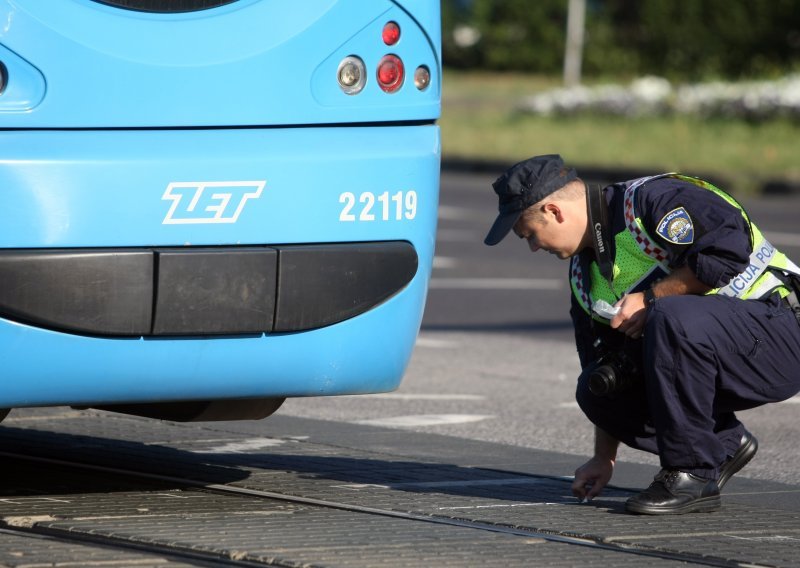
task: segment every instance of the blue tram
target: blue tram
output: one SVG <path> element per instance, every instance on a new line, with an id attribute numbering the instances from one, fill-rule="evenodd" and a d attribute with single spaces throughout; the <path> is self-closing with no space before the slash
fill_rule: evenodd
<path id="1" fill-rule="evenodd" d="M 439 127 L 441 80 L 439 6 L 428 0 L 137 0 L 0 0 L 0 314 L 1 408 L 58 405 L 100 408 L 170 420 L 252 419 L 270 415 L 285 398 L 389 391 L 399 386 L 420 326 L 432 262 L 437 213 L 440 152 Z"/>

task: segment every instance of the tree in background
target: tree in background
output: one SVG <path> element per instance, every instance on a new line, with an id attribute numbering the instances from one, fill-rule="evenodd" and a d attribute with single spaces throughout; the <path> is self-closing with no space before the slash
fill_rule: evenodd
<path id="1" fill-rule="evenodd" d="M 566 22 L 566 0 L 444 0 L 442 5 L 443 29 L 443 56 L 445 65 L 497 70 L 522 70 L 547 73 L 560 71 L 562 65 Z"/>
<path id="2" fill-rule="evenodd" d="M 800 0 L 588 0 L 583 69 L 585 75 L 604 76 L 655 74 L 678 80 L 775 76 L 800 69 Z M 551 74 L 561 73 L 563 63 L 568 0 L 443 0 L 443 53 L 445 66 L 493 70 L 512 70 Z"/>
<path id="3" fill-rule="evenodd" d="M 778 75 L 794 69 L 800 60 L 800 3 L 796 0 L 748 0 L 744 3 L 727 0 L 607 0 L 603 4 L 619 35 L 620 43 L 627 52 L 638 52 L 637 72 L 655 72 L 669 77 L 695 79 L 714 77 L 737 79 L 748 77 Z"/>

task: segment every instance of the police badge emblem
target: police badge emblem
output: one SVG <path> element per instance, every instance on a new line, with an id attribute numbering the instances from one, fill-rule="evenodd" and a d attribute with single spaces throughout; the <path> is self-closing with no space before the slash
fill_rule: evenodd
<path id="1" fill-rule="evenodd" d="M 693 223 L 688 213 L 683 207 L 679 207 L 666 214 L 657 225 L 657 233 L 667 241 L 675 244 L 686 245 L 693 243 L 694 237 L 694 232 Z"/>

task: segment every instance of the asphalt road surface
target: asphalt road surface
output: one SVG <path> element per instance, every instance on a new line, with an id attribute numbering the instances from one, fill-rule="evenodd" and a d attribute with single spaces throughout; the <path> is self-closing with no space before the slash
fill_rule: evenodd
<path id="1" fill-rule="evenodd" d="M 515 238 L 490 249 L 481 243 L 496 208 L 488 185 L 495 175 L 443 175 L 437 255 L 422 331 L 404 381 L 397 393 L 288 400 L 277 415 L 263 421 L 178 424 L 96 411 L 61 408 L 15 409 L 0 428 L 0 457 L 4 465 L 0 495 L 0 565 L 7 566 L 421 566 L 717 566 L 797 566 L 800 496 L 794 477 L 800 466 L 798 451 L 800 397 L 741 415 L 762 444 L 758 455 L 726 488 L 723 510 L 718 514 L 656 519 L 622 514 L 625 499 L 648 484 L 658 468 L 653 457 L 625 449 L 611 485 L 593 502 L 580 505 L 571 494 L 569 476 L 592 450 L 592 430 L 572 399 L 578 368 L 567 312 L 566 263 L 542 253 L 533 255 Z M 752 201 L 746 205 L 772 242 L 800 260 L 800 238 L 793 220 L 800 208 L 800 198 Z"/>
<path id="2" fill-rule="evenodd" d="M 476 174 L 445 172 L 442 177 L 436 259 L 424 320 L 415 353 L 403 383 L 398 392 L 370 396 L 288 400 L 278 414 L 433 433 L 578 455 L 589 455 L 592 450 L 593 431 L 574 402 L 574 383 L 579 370 L 568 313 L 569 295 L 566 279 L 567 263 L 542 252 L 531 254 L 524 243 L 512 237 L 491 248 L 481 242 L 493 219 L 496 205 L 490 185 L 497 173 L 491 172 Z M 758 456 L 740 475 L 747 477 L 794 483 L 800 462 L 796 447 L 800 434 L 800 396 L 789 401 L 741 413 L 741 418 L 762 443 Z M 796 220 L 800 209 L 800 197 L 744 199 L 745 207 L 770 241 L 796 260 L 800 259 L 800 231 Z M 652 456 L 623 448 L 620 460 L 656 465 Z"/>

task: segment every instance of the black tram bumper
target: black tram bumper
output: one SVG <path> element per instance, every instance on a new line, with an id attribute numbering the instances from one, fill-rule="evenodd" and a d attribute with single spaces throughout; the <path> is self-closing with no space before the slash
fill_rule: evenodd
<path id="1" fill-rule="evenodd" d="M 414 247 L 406 241 L 257 247 L 94 249 L 37 249 L 0 251 L 0 317 L 40 327 L 72 333 L 101 336 L 227 335 L 301 331 L 333 324 L 365 312 L 395 294 L 410 282 L 417 270 L 418 258 Z"/>

